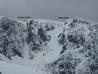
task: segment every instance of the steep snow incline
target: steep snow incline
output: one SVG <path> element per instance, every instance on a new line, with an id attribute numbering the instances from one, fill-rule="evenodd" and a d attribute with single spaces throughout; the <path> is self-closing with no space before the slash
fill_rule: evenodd
<path id="1" fill-rule="evenodd" d="M 25 46 L 24 49 L 24 58 L 25 60 L 29 60 L 29 48 L 27 43 L 25 43 L 24 46 Z"/>
<path id="2" fill-rule="evenodd" d="M 63 26 L 56 26 L 54 31 L 50 31 L 48 34 L 51 36 L 51 40 L 49 42 L 47 46 L 49 47 L 49 49 L 47 49 L 51 51 L 47 53 L 46 56 L 43 56 L 46 58 L 45 61 L 46 59 L 45 63 L 47 60 L 47 63 L 53 62 L 54 60 L 58 58 L 62 49 L 62 48 L 63 47 L 59 46 L 58 39 L 59 34 L 63 32 Z"/>
<path id="3" fill-rule="evenodd" d="M 38 54 L 37 53 L 36 59 L 35 57 L 32 61 L 32 67 L 34 63 L 34 66 L 36 63 L 36 66 L 41 67 L 42 67 L 46 64 L 50 63 L 56 60 L 60 55 L 61 50 L 62 50 L 60 45 L 59 47 L 58 40 L 58 36 L 63 30 L 63 26 L 58 26 L 60 27 L 57 26 L 56 25 L 55 30 L 51 31 L 50 30 L 48 34 L 51 36 L 51 39 L 48 44 L 48 46 L 47 44 L 48 49 L 45 53 L 44 51 L 45 55 L 43 57 L 43 52 L 42 52 Z"/>

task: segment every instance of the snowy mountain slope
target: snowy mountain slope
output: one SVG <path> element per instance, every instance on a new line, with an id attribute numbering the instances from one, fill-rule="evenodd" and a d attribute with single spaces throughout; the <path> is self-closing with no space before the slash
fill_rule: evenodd
<path id="1" fill-rule="evenodd" d="M 97 37 L 97 32 L 98 30 L 96 29 L 98 25 L 98 23 L 82 18 L 80 18 L 74 17 L 76 18 L 68 19 L 64 22 L 58 21 L 45 20 L 35 19 L 30 19 L 25 22 L 17 20 L 16 21 L 15 19 L 16 23 L 11 22 L 15 25 L 13 27 L 16 25 L 22 25 L 18 27 L 15 28 L 19 30 L 20 31 L 16 31 L 18 35 L 12 33 L 11 35 L 16 36 L 14 41 L 12 42 L 18 43 L 18 44 L 12 45 L 12 48 L 8 48 L 9 45 L 5 47 L 8 51 L 11 50 L 11 52 L 6 52 L 8 53 L 5 53 L 10 55 L 10 58 L 9 58 L 1 52 L 1 54 L 7 59 L 11 61 L 11 63 L 17 64 L 19 65 L 23 65 L 30 68 L 30 70 L 32 69 L 37 70 L 46 71 L 45 74 L 47 73 L 52 74 L 92 74 L 97 74 L 98 72 L 97 59 L 98 53 L 97 55 L 98 50 L 97 49 L 97 45 L 98 43 L 96 42 L 98 38 Z M 12 51 L 13 49 L 13 47 L 17 47 L 16 51 Z M 9 30 L 8 28 L 8 31 L 3 32 L 6 34 L 8 34 Z M 4 36 L 10 38 L 10 36 L 3 35 Z M 2 31 L 0 34 L 1 38 L 2 37 Z M 10 23 L 6 23 L 6 25 L 10 25 Z M 18 46 L 18 45 L 19 43 L 21 47 Z M 12 21 L 12 19 L 10 20 L 9 18 L 9 21 Z M 22 57 L 18 55 L 20 55 L 21 53 Z M 2 22 L 0 25 L 3 25 Z M 12 54 L 14 54 L 15 53 L 14 57 Z M 2 58 L 4 57 L 0 57 L 0 59 Z M 19 23 L 20 21 L 21 23 L 21 24 Z M 12 37 L 13 40 L 14 37 Z M 12 65 L 11 69 L 13 67 Z M 86 68 L 85 69 L 85 70 L 82 69 Z M 17 68 L 16 72 L 18 70 Z M 17 36 L 18 36 L 18 40 L 17 37 Z M 2 70 L 2 65 L 1 68 Z M 92 69 L 95 68 L 97 69 Z M 16 41 L 17 39 L 18 41 Z M 2 18 L 1 19 L 2 21 Z M 22 40 L 24 41 L 21 41 Z M 1 51 L 1 48 L 0 50 Z M 18 49 L 20 50 L 17 50 Z M 1 43 L 2 41 L 0 43 Z"/>
<path id="2" fill-rule="evenodd" d="M 23 38 L 24 40 L 23 35 L 23 24 L 20 22 L 16 21 L 12 19 L 10 19 L 6 17 L 2 17 L 0 20 L 0 53 L 10 59 L 12 59 L 12 56 L 16 56 L 17 55 L 21 57 L 23 57 L 22 53 L 23 55 L 22 51 L 23 53 L 22 47 L 23 49 Z"/>
<path id="3" fill-rule="evenodd" d="M 98 64 L 97 66 L 98 62 L 97 63 L 98 59 L 98 48 L 96 48 L 96 45 L 97 47 L 96 42 L 97 37 L 96 32 L 97 34 L 95 25 L 97 25 L 98 26 L 97 22 L 96 24 L 88 20 L 80 18 L 74 18 L 72 19 L 71 19 L 69 23 L 65 25 L 67 26 L 65 27 L 63 32 L 59 35 L 59 42 L 62 47 L 62 50 L 60 54 L 61 54 L 58 58 L 58 59 L 51 63 L 46 66 L 48 66 L 48 70 L 54 74 L 97 74 L 98 72 Z"/>

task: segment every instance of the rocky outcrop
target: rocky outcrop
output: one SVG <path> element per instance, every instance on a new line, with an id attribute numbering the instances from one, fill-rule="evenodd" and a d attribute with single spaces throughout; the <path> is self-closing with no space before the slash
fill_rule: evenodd
<path id="1" fill-rule="evenodd" d="M 95 23 L 85 19 L 79 18 L 74 18 L 69 21 L 71 22 L 69 22 L 65 25 L 65 29 L 64 27 L 62 34 L 61 32 L 59 36 L 58 35 L 59 40 L 58 41 L 61 46 L 62 46 L 62 50 L 60 54 L 60 58 L 59 56 L 58 59 L 53 62 L 49 64 L 48 65 L 48 70 L 49 70 L 54 74 L 97 74 L 98 72 L 98 62 L 97 64 L 98 58 L 98 49 L 96 47 L 96 36 L 97 38 L 96 33 L 97 33 L 96 31 L 96 27 L 94 26 L 98 25 L 98 24 L 95 24 Z"/>
<path id="2" fill-rule="evenodd" d="M 37 20 L 31 20 L 27 22 L 27 36 L 26 40 L 29 46 L 30 56 L 31 57 L 35 56 L 31 54 L 33 53 L 31 52 L 38 51 L 44 51 L 46 46 L 48 45 L 46 44 L 50 41 L 51 37 L 49 34 L 46 33 L 48 32 L 55 29 L 55 28 L 54 24 L 53 24 L 49 22 L 45 22 L 41 21 L 41 22 Z"/>
<path id="3" fill-rule="evenodd" d="M 12 19 L 10 19 L 6 17 L 2 17 L 1 19 L 0 17 L 0 53 L 10 59 L 11 59 L 12 56 L 17 56 L 15 55 L 22 57 L 23 57 L 23 48 L 22 50 L 23 46 L 24 39 L 23 36 L 23 31 L 24 27 L 23 29 L 23 23 L 17 21 Z"/>

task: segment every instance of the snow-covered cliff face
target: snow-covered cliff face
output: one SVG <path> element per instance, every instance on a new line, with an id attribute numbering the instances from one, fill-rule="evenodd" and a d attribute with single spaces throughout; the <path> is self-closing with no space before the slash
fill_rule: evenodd
<path id="1" fill-rule="evenodd" d="M 23 29 L 23 23 L 17 21 L 12 19 L 10 19 L 6 17 L 2 17 L 1 19 L 0 17 L 0 53 L 9 59 L 12 59 L 12 56 L 16 56 L 16 55 L 20 57 L 23 57 L 23 48 L 24 40 L 23 31 L 24 27 Z"/>
<path id="2" fill-rule="evenodd" d="M 62 51 L 60 53 L 60 57 L 59 55 L 58 59 L 51 63 L 46 66 L 48 66 L 48 70 L 54 74 L 97 74 L 98 72 L 98 48 L 96 46 L 97 35 L 96 35 L 97 33 L 96 28 L 98 24 L 95 24 L 95 23 L 85 19 L 75 18 L 71 19 L 66 25 L 65 23 L 65 28 L 64 28 L 62 33 L 60 33 L 58 37 L 59 38 L 58 42 L 59 41 L 60 46 L 62 46 Z"/>
<path id="3" fill-rule="evenodd" d="M 13 19 L 5 18 L 7 17 L 2 17 L 0 20 L 0 59 L 4 59 L 3 57 L 12 61 L 15 63 L 21 64 L 39 69 L 40 68 L 44 69 L 46 72 L 54 74 L 97 74 L 98 72 L 98 51 L 97 46 L 98 42 L 97 34 L 98 30 L 98 24 L 89 20 L 81 18 L 77 18 L 67 19 L 67 20 L 63 22 L 57 21 L 44 20 L 34 19 L 30 19 L 25 22 Z"/>

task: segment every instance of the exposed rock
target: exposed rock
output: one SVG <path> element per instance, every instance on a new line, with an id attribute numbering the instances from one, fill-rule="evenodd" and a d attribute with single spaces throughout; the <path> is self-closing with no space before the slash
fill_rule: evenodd
<path id="1" fill-rule="evenodd" d="M 54 74 L 97 74 L 98 72 L 97 65 L 97 61 L 95 64 L 95 62 L 97 59 L 98 54 L 97 53 L 98 51 L 96 47 L 94 46 L 96 46 L 95 42 L 96 44 L 95 38 L 96 40 L 96 32 L 97 34 L 95 27 L 94 28 L 95 23 L 93 23 L 90 21 L 83 19 L 78 18 L 74 18 L 69 21 L 72 21 L 67 24 L 66 25 L 64 29 L 63 33 L 62 33 L 58 36 L 60 45 L 62 46 L 62 50 L 60 54 L 61 54 L 59 58 L 58 56 L 58 59 L 51 63 L 47 65 L 48 67 L 48 69 L 46 69 Z"/>
<path id="2" fill-rule="evenodd" d="M 17 55 L 21 57 L 23 57 L 23 48 L 22 50 L 23 46 L 23 39 L 24 41 L 23 34 L 23 24 L 22 23 L 12 19 L 10 19 L 6 17 L 2 17 L 1 19 L 0 17 L 0 53 L 7 57 L 7 58 L 11 59 L 12 56 L 16 56 Z"/>

